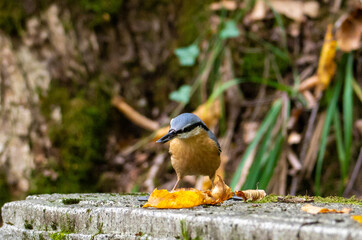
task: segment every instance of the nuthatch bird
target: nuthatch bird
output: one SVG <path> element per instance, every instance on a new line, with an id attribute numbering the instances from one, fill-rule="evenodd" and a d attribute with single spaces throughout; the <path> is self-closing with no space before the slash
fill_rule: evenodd
<path id="1" fill-rule="evenodd" d="M 175 190 L 181 179 L 187 175 L 208 175 L 213 185 L 216 171 L 220 165 L 220 156 L 221 148 L 215 136 L 200 118 L 194 114 L 190 113 L 183 113 L 172 119 L 170 123 L 170 131 L 156 142 L 161 143 L 165 143 L 170 141 L 170 146 L 169 151 L 171 155 L 171 163 L 177 174 L 177 181 L 172 190 Z"/>

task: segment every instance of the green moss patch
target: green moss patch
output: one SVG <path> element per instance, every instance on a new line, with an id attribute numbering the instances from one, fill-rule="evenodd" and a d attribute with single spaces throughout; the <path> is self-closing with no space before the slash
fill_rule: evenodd
<path id="1" fill-rule="evenodd" d="M 50 238 L 52 240 L 65 240 L 67 235 L 70 233 L 64 232 L 57 232 L 52 234 L 51 233 Z"/>
<path id="2" fill-rule="evenodd" d="M 28 230 L 32 230 L 33 229 L 33 225 L 31 221 L 30 223 L 27 219 L 26 221 L 25 219 L 24 228 Z"/>
<path id="3" fill-rule="evenodd" d="M 53 83 L 47 95 L 41 98 L 42 104 L 42 112 L 49 124 L 49 135 L 53 148 L 47 163 L 33 171 L 32 176 L 32 188 L 30 193 L 71 193 L 87 191 L 90 192 L 97 191 L 96 183 L 99 177 L 99 166 L 103 164 L 109 126 L 110 96 L 102 85 L 105 80 L 100 77 L 95 77 L 88 82 L 86 87 L 74 83 L 68 86 Z M 44 168 L 54 172 L 54 178 L 43 175 Z M 52 113 L 55 111 L 60 111 L 61 115 L 61 119 L 54 119 Z"/>
<path id="4" fill-rule="evenodd" d="M 264 198 L 258 201 L 256 201 L 254 202 L 261 203 L 266 203 L 273 202 L 277 202 L 277 200 L 278 196 L 273 194 L 271 194 L 264 197 Z"/>
<path id="5" fill-rule="evenodd" d="M 63 198 L 62 201 L 62 203 L 66 205 L 77 204 L 80 202 L 80 199 L 74 198 Z"/>
<path id="6" fill-rule="evenodd" d="M 268 195 L 259 201 L 256 202 L 261 203 L 278 202 L 278 197 L 291 198 L 304 198 L 307 200 L 313 200 L 313 202 L 318 203 L 333 203 L 350 204 L 361 205 L 362 207 L 362 200 L 358 199 L 354 196 L 350 198 L 346 198 L 337 196 L 321 197 L 317 196 L 301 196 L 303 195 L 293 196 L 288 195 L 286 196 L 280 196 L 272 194 Z"/>
<path id="7" fill-rule="evenodd" d="M 354 204 L 362 206 L 362 200 L 360 199 L 358 199 L 354 196 L 350 197 L 352 198 L 347 198 L 336 196 L 323 197 L 315 196 L 314 198 L 313 196 L 314 202 L 327 203 L 335 203 L 350 204 Z"/>

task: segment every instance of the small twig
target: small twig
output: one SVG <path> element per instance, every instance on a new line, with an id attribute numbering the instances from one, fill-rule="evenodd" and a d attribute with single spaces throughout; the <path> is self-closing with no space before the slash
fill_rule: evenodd
<path id="1" fill-rule="evenodd" d="M 288 147 L 287 152 L 287 158 L 289 162 L 292 167 L 291 171 L 289 172 L 293 173 L 291 175 L 295 176 L 302 168 L 302 166 L 298 158 L 294 152 L 290 147 Z"/>
<path id="2" fill-rule="evenodd" d="M 115 96 L 112 100 L 112 105 L 113 105 L 119 109 L 123 114 L 135 124 L 145 129 L 153 131 L 158 129 L 160 127 L 158 123 L 154 121 L 149 119 L 138 112 L 125 102 L 123 98 L 119 96 Z"/>
<path id="3" fill-rule="evenodd" d="M 144 137 L 139 140 L 134 144 L 129 146 L 120 152 L 122 152 L 122 155 L 128 155 L 132 153 L 145 145 L 149 143 L 154 139 L 155 134 L 153 131 L 153 133 L 149 135 L 146 137 Z"/>
<path id="4" fill-rule="evenodd" d="M 351 178 L 343 194 L 345 197 L 349 195 L 350 191 L 351 191 L 355 181 L 356 181 L 357 177 L 360 172 L 360 169 L 362 165 L 362 146 L 360 149 L 360 152 L 355 166 L 353 170 Z"/>
<path id="5" fill-rule="evenodd" d="M 244 184 L 246 180 L 246 178 L 249 172 L 249 170 L 253 162 L 254 158 L 256 154 L 256 148 L 254 148 L 247 158 L 243 167 L 241 174 L 241 176 L 236 186 L 235 185 L 235 189 L 241 189 L 241 188 Z"/>
<path id="6" fill-rule="evenodd" d="M 343 0 L 335 0 L 333 3 L 332 7 L 331 8 L 331 12 L 333 13 L 337 13 L 340 8 L 342 1 Z"/>
<path id="7" fill-rule="evenodd" d="M 155 156 L 152 166 L 148 172 L 148 175 L 146 181 L 144 182 L 145 188 L 146 186 L 146 191 L 151 192 L 154 190 L 155 186 L 154 184 L 154 180 L 159 172 L 161 167 L 165 160 L 165 153 L 162 153 Z"/>
<path id="8" fill-rule="evenodd" d="M 312 110 L 311 115 L 309 119 L 306 133 L 304 139 L 300 154 L 300 158 L 301 163 L 303 163 L 306 155 L 307 149 L 309 145 L 312 135 L 319 107 L 319 98 L 314 108 Z"/>
<path id="9" fill-rule="evenodd" d="M 317 75 L 318 74 L 316 74 L 312 76 L 302 82 L 299 86 L 298 91 L 301 92 L 308 90 L 318 85 L 319 83 L 319 79 Z"/>
<path id="10" fill-rule="evenodd" d="M 270 60 L 268 54 L 264 61 L 263 81 L 262 83 L 265 83 L 266 79 L 270 78 L 269 77 L 270 71 Z M 265 98 L 266 90 L 266 84 L 261 84 L 257 97 L 257 101 Z M 257 105 L 256 105 L 252 115 L 251 120 L 255 120 L 258 115 L 263 104 L 259 104 Z"/>
<path id="11" fill-rule="evenodd" d="M 229 104 L 228 106 L 229 110 L 229 115 L 227 120 L 227 124 L 228 128 L 227 128 L 225 136 L 221 144 L 224 153 L 229 156 L 231 142 L 234 135 L 234 130 L 237 122 L 237 118 L 240 112 L 240 106 L 244 99 L 241 92 L 239 90 L 237 84 L 236 86 L 231 87 L 226 90 L 226 99 Z M 231 52 L 229 48 L 225 48 L 225 53 L 224 70 L 222 76 L 222 81 L 225 82 L 229 80 L 234 78 L 234 74 L 232 66 L 232 57 Z"/>
<path id="12" fill-rule="evenodd" d="M 319 107 L 319 102 L 320 98 L 319 98 L 315 106 L 312 110 L 312 112 L 308 122 L 307 130 L 305 135 L 300 154 L 299 160 L 302 165 L 304 165 L 304 161 L 306 156 L 308 147 L 310 144 L 314 127 Z M 303 173 L 304 172 L 300 172 L 299 174 L 293 177 L 291 185 L 291 189 L 290 193 L 291 195 L 295 195 L 298 189 L 299 183 Z"/>
<path id="13" fill-rule="evenodd" d="M 327 112 L 325 111 L 321 113 L 312 137 L 309 146 L 308 150 L 303 163 L 302 164 L 302 168 L 301 175 L 305 175 L 309 179 L 311 175 L 315 166 L 316 161 L 317 159 L 317 155 L 319 150 L 321 138 L 322 133 L 324 124 L 325 124 Z"/>
<path id="14" fill-rule="evenodd" d="M 253 107 L 257 105 L 263 105 L 268 104 L 273 102 L 280 97 L 281 94 L 276 93 L 278 94 L 271 96 L 266 96 L 262 99 L 250 100 L 245 100 L 245 99 L 239 104 L 243 107 Z"/>

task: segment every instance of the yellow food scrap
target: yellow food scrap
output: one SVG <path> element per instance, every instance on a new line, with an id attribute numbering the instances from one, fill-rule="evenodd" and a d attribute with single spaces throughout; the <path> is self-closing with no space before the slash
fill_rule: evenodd
<path id="1" fill-rule="evenodd" d="M 220 176 L 218 176 L 218 180 L 215 184 L 215 186 L 212 190 L 202 191 L 192 188 L 188 189 L 182 188 L 175 191 L 170 192 L 164 189 L 160 190 L 156 189 L 152 192 L 149 198 L 147 203 L 143 206 L 144 208 L 151 207 L 163 209 L 172 209 L 189 208 L 205 204 L 213 205 L 218 204 L 232 197 L 232 191 L 230 187 L 225 184 Z"/>
<path id="2" fill-rule="evenodd" d="M 163 208 L 161 209 L 169 208 L 174 209 L 185 208 L 189 208 L 200 205 L 205 203 L 205 194 L 199 190 L 193 189 L 192 190 L 180 189 L 174 192 L 169 192 L 164 189 L 159 190 L 155 189 L 150 196 L 148 202 L 143 206 L 144 208 L 148 207 Z"/>

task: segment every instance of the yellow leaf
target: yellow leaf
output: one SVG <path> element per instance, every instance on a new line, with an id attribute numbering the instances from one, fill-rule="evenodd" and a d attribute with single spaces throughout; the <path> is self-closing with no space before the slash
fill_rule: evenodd
<path id="1" fill-rule="evenodd" d="M 362 223 L 362 215 L 355 215 L 350 217 L 352 218 L 352 219 L 360 223 L 361 225 Z"/>
<path id="2" fill-rule="evenodd" d="M 170 209 L 189 208 L 205 204 L 214 205 L 222 202 L 232 197 L 232 192 L 231 188 L 224 183 L 220 176 L 218 176 L 218 180 L 215 185 L 212 191 L 201 191 L 193 188 L 187 189 L 182 188 L 175 191 L 169 192 L 166 190 L 161 190 L 155 189 L 151 194 L 147 203 L 142 207 L 151 207 L 165 209 L 169 208 Z"/>
<path id="3" fill-rule="evenodd" d="M 341 210 L 332 209 L 320 207 L 314 206 L 310 204 L 306 204 L 300 209 L 308 213 L 314 214 L 323 213 L 348 213 L 353 209 L 348 208 L 344 208 Z"/>
<path id="4" fill-rule="evenodd" d="M 172 192 L 168 192 L 167 190 L 163 189 L 161 190 L 155 189 L 150 196 L 148 202 L 142 207 L 152 207 L 164 209 L 167 208 L 175 209 L 184 208 L 189 208 L 197 206 L 206 203 L 205 197 L 206 197 L 204 193 L 198 190 L 194 189 L 188 190 L 184 189 L 180 189 L 176 191 Z"/>
<path id="5" fill-rule="evenodd" d="M 335 73 L 336 69 L 336 65 L 334 61 L 336 50 L 337 43 L 336 42 L 333 38 L 332 33 L 332 26 L 330 23 L 327 27 L 327 32 L 326 32 L 324 41 L 320 57 L 319 62 L 317 73 L 319 83 L 318 87 L 320 91 L 325 89 L 328 87 L 331 80 Z"/>

